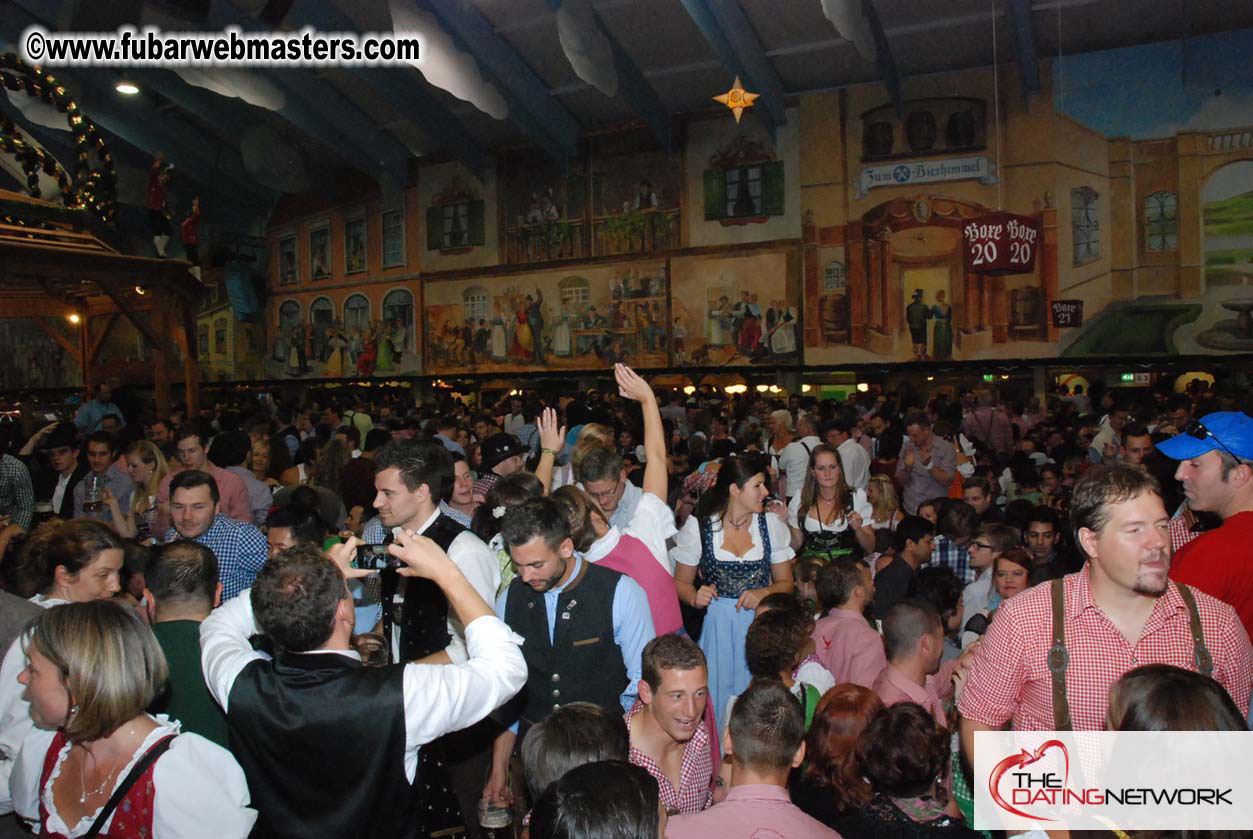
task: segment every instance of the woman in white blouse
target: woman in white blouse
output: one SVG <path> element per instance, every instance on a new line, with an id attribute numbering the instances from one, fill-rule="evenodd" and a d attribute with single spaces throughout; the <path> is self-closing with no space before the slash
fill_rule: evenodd
<path id="1" fill-rule="evenodd" d="M 772 503 L 768 512 L 764 505 L 769 492 L 766 482 L 767 463 L 760 455 L 727 457 L 722 463 L 715 484 L 702 495 L 695 511 L 677 535 L 671 555 L 676 564 L 675 580 L 680 600 L 697 609 L 707 609 L 699 642 L 707 658 L 709 692 L 715 709 L 725 708 L 728 698 L 745 690 L 751 678 L 744 655 L 745 639 L 759 601 L 772 592 L 792 592 L 793 584 L 790 561 L 794 555 L 781 501 Z M 699 589 L 695 586 L 698 568 L 702 584 Z"/>
<path id="2" fill-rule="evenodd" d="M 40 616 L 26 638 L 27 665 L 18 678 L 30 699 L 30 714 L 40 727 L 57 730 L 44 756 L 36 790 L 40 836 L 73 839 L 96 831 L 113 839 L 161 839 L 165 837 L 247 837 L 255 820 L 242 770 L 228 751 L 197 734 L 180 734 L 178 724 L 144 712 L 167 679 L 167 663 L 157 640 L 134 611 L 116 602 L 96 601 L 55 606 Z"/>
<path id="3" fill-rule="evenodd" d="M 826 445 L 817 445 L 811 453 L 803 487 L 793 498 L 788 508 L 788 521 L 791 532 L 791 546 L 798 554 L 820 556 L 828 561 L 843 556 L 861 557 L 874 550 L 875 536 L 870 524 L 872 509 L 863 490 L 852 490 L 845 481 L 841 462 L 836 450 Z"/>
<path id="4" fill-rule="evenodd" d="M 120 590 L 119 573 L 124 560 L 123 542 L 109 524 L 94 520 L 48 521 L 36 528 L 21 548 L 14 575 L 25 590 L 37 592 L 29 600 L 45 609 L 62 604 L 112 598 Z M 19 638 L 5 652 L 0 668 L 0 753 L 10 758 L 0 761 L 0 813 L 9 810 L 10 775 L 36 774 L 52 733 L 35 729 L 18 675 L 26 667 L 26 656 Z M 19 815 L 29 818 L 34 816 L 31 803 L 14 800 Z M 25 743 L 31 746 L 31 752 L 20 753 Z M 32 735 L 43 740 L 32 744 L 28 738 Z"/>

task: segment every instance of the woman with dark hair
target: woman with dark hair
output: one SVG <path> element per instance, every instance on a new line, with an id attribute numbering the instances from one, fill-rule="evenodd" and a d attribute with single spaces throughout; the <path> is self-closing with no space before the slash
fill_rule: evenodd
<path id="1" fill-rule="evenodd" d="M 1213 678 L 1166 664 L 1150 664 L 1127 671 L 1110 689 L 1107 729 L 1119 731 L 1246 731 L 1249 725 L 1226 690 Z"/>
<path id="2" fill-rule="evenodd" d="M 789 784 L 792 801 L 805 812 L 845 836 L 849 835 L 849 822 L 851 815 L 870 802 L 873 791 L 857 763 L 856 748 L 858 739 L 871 720 L 885 709 L 882 701 L 875 692 L 861 685 L 847 683 L 836 686 L 825 693 L 819 702 L 806 737 L 806 760 Z"/>
<path id="3" fill-rule="evenodd" d="M 755 611 L 762 598 L 774 592 L 792 592 L 793 586 L 790 561 L 794 556 L 783 503 L 774 501 L 767 512 L 766 459 L 758 454 L 725 458 L 713 487 L 702 495 L 695 511 L 677 535 L 671 556 L 676 562 L 675 579 L 680 601 L 706 612 L 699 643 L 707 658 L 709 692 L 715 711 L 725 708 L 731 696 L 744 692 L 751 678 L 745 659 L 745 639 Z M 703 584 L 699 589 L 695 585 L 698 568 Z"/>
<path id="4" fill-rule="evenodd" d="M 507 509 L 531 499 L 544 497 L 544 489 L 540 480 L 529 472 L 521 471 L 497 480 L 488 491 L 482 504 L 478 506 L 472 519 L 470 530 L 486 543 L 500 564 L 501 580 L 497 595 L 505 590 L 514 577 L 513 565 L 500 533 L 501 521 Z"/>
<path id="5" fill-rule="evenodd" d="M 931 713 L 913 702 L 902 702 L 887 708 L 868 723 L 857 744 L 856 761 L 873 791 L 872 799 L 846 822 L 847 835 L 875 839 L 942 837 L 950 839 L 978 839 L 981 835 L 945 812 L 947 797 L 942 778 L 950 757 L 951 746 L 949 730 L 938 725 Z"/>
<path id="6" fill-rule="evenodd" d="M 12 787 L 19 812 L 38 817 L 40 836 L 54 839 L 97 834 L 115 839 L 200 835 L 207 832 L 224 839 L 247 837 L 255 821 L 244 774 L 229 751 L 196 734 L 179 733 L 179 723 L 145 712 L 167 680 L 167 662 L 158 641 L 135 613 L 118 602 L 94 601 L 61 605 L 42 613 L 23 640 L 27 662 L 19 678 L 29 698 L 30 715 L 41 729 L 54 729 L 50 744 L 41 731 L 29 733 L 21 748 L 39 755 L 41 772 L 15 774 Z"/>
<path id="7" fill-rule="evenodd" d="M 852 490 L 846 483 L 840 458 L 836 450 L 820 443 L 811 450 L 802 490 L 793 496 L 788 508 L 788 522 L 791 532 L 791 546 L 802 556 L 815 556 L 829 560 L 842 556 L 860 557 L 874 549 L 876 536 L 868 524 L 874 514 L 863 489 Z"/>
<path id="8" fill-rule="evenodd" d="M 659 805 L 658 783 L 646 770 L 625 761 L 613 760 L 590 763 L 574 768 L 548 786 L 536 803 L 531 815 L 530 839 L 657 839 L 664 833 L 666 813 Z"/>

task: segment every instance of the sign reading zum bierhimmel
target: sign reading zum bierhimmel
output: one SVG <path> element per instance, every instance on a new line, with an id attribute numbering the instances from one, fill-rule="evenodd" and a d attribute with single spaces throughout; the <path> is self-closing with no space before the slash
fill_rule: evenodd
<path id="1" fill-rule="evenodd" d="M 915 163 L 901 163 L 863 168 L 859 179 L 857 198 L 865 198 L 871 188 L 971 179 L 977 179 L 986 186 L 997 183 L 995 167 L 986 156 L 938 159 Z"/>

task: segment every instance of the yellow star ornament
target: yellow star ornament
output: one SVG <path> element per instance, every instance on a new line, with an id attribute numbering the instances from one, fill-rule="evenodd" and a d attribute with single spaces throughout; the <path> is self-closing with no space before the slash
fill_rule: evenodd
<path id="1" fill-rule="evenodd" d="M 744 110 L 753 106 L 755 100 L 761 94 L 748 92 L 744 89 L 738 76 L 737 76 L 731 89 L 725 93 L 712 98 L 728 107 L 734 115 L 737 124 L 739 123 Z"/>

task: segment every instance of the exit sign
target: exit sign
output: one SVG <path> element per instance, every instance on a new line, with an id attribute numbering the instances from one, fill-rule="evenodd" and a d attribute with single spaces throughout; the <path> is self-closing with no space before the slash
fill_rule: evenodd
<path id="1" fill-rule="evenodd" d="M 994 382 L 996 377 L 992 374 L 984 374 L 982 377 L 983 381 L 988 382 Z"/>
<path id="2" fill-rule="evenodd" d="M 1135 381 L 1135 373 L 1122 373 L 1120 377 L 1121 381 L 1127 383 L 1131 383 Z"/>

